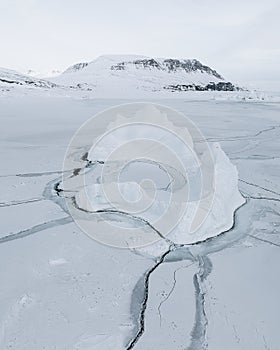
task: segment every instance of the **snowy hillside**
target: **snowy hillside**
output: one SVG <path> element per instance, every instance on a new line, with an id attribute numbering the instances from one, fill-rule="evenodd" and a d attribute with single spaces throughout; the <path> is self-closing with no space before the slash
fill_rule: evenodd
<path id="1" fill-rule="evenodd" d="M 6 88 L 18 86 L 27 87 L 49 88 L 53 88 L 58 86 L 54 83 L 46 80 L 41 79 L 37 79 L 37 78 L 22 74 L 13 70 L 2 68 L 0 68 L 0 87 L 2 88 Z"/>
<path id="2" fill-rule="evenodd" d="M 141 98 L 157 96 L 159 97 L 186 96 L 186 90 L 190 95 L 190 91 L 196 92 L 201 91 L 208 92 L 212 96 L 211 91 L 221 92 L 238 91 L 242 89 L 228 81 L 218 72 L 195 59 L 186 59 L 154 58 L 142 56 L 128 55 L 107 55 L 102 56 L 91 62 L 78 63 L 70 67 L 61 74 L 56 76 L 50 76 L 47 78 L 39 78 L 35 72 L 29 70 L 28 75 L 7 69 L 0 68 L 0 87 L 1 91 L 16 91 L 16 93 L 30 93 L 30 88 L 35 93 L 43 93 L 46 89 L 50 95 L 74 96 L 81 98 Z"/>
<path id="3" fill-rule="evenodd" d="M 101 56 L 92 62 L 86 63 L 79 63 L 70 67 L 62 74 L 50 80 L 56 83 L 73 87 L 87 88 L 92 90 L 96 96 L 125 96 L 142 94 L 146 92 L 164 92 L 168 93 L 176 91 L 197 90 L 202 91 L 207 90 L 232 91 L 236 89 L 233 84 L 227 81 L 216 71 L 194 59 L 184 59 L 184 60 L 165 58 L 154 58 L 142 56 L 107 55 Z"/>

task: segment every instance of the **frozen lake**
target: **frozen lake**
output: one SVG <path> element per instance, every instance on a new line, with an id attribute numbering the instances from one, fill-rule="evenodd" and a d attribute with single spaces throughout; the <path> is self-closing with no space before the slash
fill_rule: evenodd
<path id="1" fill-rule="evenodd" d="M 219 142 L 223 150 L 237 168 L 239 175 L 239 190 L 247 202 L 235 211 L 233 225 L 222 234 L 200 243 L 178 248 L 157 257 L 130 249 L 118 249 L 101 244 L 85 235 L 72 220 L 57 185 L 62 179 L 63 159 L 70 140 L 76 130 L 93 115 L 109 107 L 131 101 L 96 99 L 80 99 L 57 97 L 2 95 L 0 99 L 1 139 L 0 259 L 1 269 L 0 308 L 0 348 L 20 350 L 60 350 L 64 349 L 121 350 L 183 349 L 196 350 L 279 349 L 280 303 L 279 299 L 280 233 L 280 155 L 279 148 L 280 126 L 280 103 L 199 99 L 166 99 L 152 101 L 173 108 L 185 114 L 199 127 L 210 143 Z"/>

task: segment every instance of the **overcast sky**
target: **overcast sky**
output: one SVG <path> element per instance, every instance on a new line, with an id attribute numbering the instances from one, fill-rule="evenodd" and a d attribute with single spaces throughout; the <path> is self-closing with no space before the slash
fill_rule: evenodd
<path id="1" fill-rule="evenodd" d="M 138 54 L 157 57 L 196 58 L 215 69 L 230 80 L 261 86 L 272 84 L 280 86 L 280 72 L 279 68 L 280 56 L 280 0 L 274 0 L 123 0 L 0 0 L 0 66 L 23 71 L 30 69 L 38 71 L 61 70 L 74 63 L 82 61 L 90 61 L 102 54 Z"/>

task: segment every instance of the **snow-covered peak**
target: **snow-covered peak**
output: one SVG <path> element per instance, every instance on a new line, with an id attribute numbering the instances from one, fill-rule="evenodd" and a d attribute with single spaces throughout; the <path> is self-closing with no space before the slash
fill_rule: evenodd
<path id="1" fill-rule="evenodd" d="M 164 58 L 156 58 L 144 56 L 134 55 L 103 55 L 94 60 L 90 62 L 86 62 L 78 63 L 66 69 L 64 73 L 72 73 L 86 69 L 86 73 L 97 68 L 102 69 L 102 68 L 121 71 L 126 70 L 133 68 L 138 69 L 161 70 L 170 73 L 176 73 L 174 72 L 184 73 L 197 72 L 206 73 L 215 77 L 221 80 L 225 80 L 218 72 L 203 64 L 199 61 L 195 59 L 186 59 Z"/>
<path id="2" fill-rule="evenodd" d="M 5 69 L 0 69 L 0 84 L 6 90 L 12 87 L 54 88 L 61 90 L 61 93 L 72 94 L 79 94 L 83 96 L 123 98 L 136 98 L 149 97 L 156 94 L 159 96 L 170 96 L 175 93 L 183 95 L 185 91 L 233 91 L 239 89 L 230 82 L 224 79 L 220 73 L 206 65 L 195 59 L 157 58 L 135 55 L 104 55 L 90 62 L 83 62 L 75 64 L 59 75 L 46 78 L 38 78 L 36 72 L 29 70 L 28 75 Z"/>
<path id="3" fill-rule="evenodd" d="M 23 71 L 23 74 L 27 75 L 32 77 L 46 79 L 44 78 L 54 77 L 60 75 L 62 72 L 59 70 L 55 69 L 51 70 L 38 71 L 31 69 L 26 70 L 28 71 Z"/>
<path id="4" fill-rule="evenodd" d="M 215 70 L 195 59 L 159 58 L 135 55 L 104 55 L 90 62 L 79 63 L 70 67 L 62 74 L 52 79 L 55 82 L 67 86 L 88 89 L 97 97 L 137 97 L 146 95 L 157 92 L 168 94 L 175 91 L 179 92 L 189 90 L 231 90 L 235 88 L 231 83 L 227 81 Z"/>

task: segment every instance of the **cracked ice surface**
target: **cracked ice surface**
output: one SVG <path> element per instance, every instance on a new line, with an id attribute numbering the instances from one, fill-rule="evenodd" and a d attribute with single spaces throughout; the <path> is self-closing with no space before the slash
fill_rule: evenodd
<path id="1" fill-rule="evenodd" d="M 190 232 L 191 221 L 198 205 L 198 199 L 194 198 L 189 202 L 188 209 L 180 221 L 177 227 L 167 236 L 168 240 L 177 244 L 189 244 L 215 236 L 224 231 L 228 230 L 233 225 L 233 212 L 244 203 L 244 199 L 240 194 L 238 188 L 238 176 L 236 168 L 231 163 L 218 144 L 213 144 L 212 149 L 215 161 L 215 187 L 213 203 L 209 214 L 199 229 L 195 232 Z M 108 202 L 106 196 L 102 190 L 102 185 L 98 184 L 99 176 L 90 180 L 95 183 L 78 190 L 75 198 L 78 207 L 91 212 L 103 210 L 113 210 L 112 203 Z M 155 200 L 152 207 L 137 216 L 152 224 L 158 216 L 162 215 L 168 208 L 168 197 L 164 200 L 166 191 L 164 186 L 163 188 L 156 191 L 160 198 Z M 136 183 L 123 182 L 121 184 L 121 191 L 125 197 L 134 200 L 138 197 L 139 189 Z M 140 249 L 156 256 L 161 252 L 159 245 L 155 244 Z M 70 179 L 71 184 L 67 186 L 67 181 L 64 185 L 75 190 L 75 185 L 72 179 Z M 71 193 L 66 195 L 72 196 L 75 191 Z M 148 171 L 144 167 L 144 174 Z M 161 230 L 155 226 L 160 233 Z M 115 206 L 119 203 L 113 203 Z M 90 171 L 88 176 L 91 176 Z"/>
<path id="2" fill-rule="evenodd" d="M 123 350 L 131 348 L 144 350 L 157 349 L 245 349 L 279 349 L 278 326 L 280 322 L 279 303 L 280 284 L 278 278 L 279 262 L 280 164 L 279 160 L 280 110 L 278 103 L 252 103 L 228 101 L 194 100 L 178 101 L 172 100 L 158 101 L 182 111 L 192 118 L 212 144 L 218 142 L 239 172 L 239 188 L 246 200 L 245 204 L 235 212 L 234 220 L 225 233 L 198 244 L 170 248 L 166 242 L 162 249 L 164 256 L 156 258 L 147 252 L 109 248 L 90 239 L 78 229 L 67 212 L 62 193 L 55 192 L 56 184 L 61 181 L 62 162 L 66 147 L 74 131 L 93 114 L 118 102 L 110 100 L 79 100 L 45 97 L 7 97 L 0 97 L 1 131 L 1 188 L 0 211 L 6 221 L 1 221 L 1 236 L 12 235 L 13 239 L 0 240 L 1 285 L 0 292 L 0 348 L 20 350 L 57 349 Z"/>
<path id="3" fill-rule="evenodd" d="M 157 105 L 135 104 L 132 108 L 131 104 L 119 108 L 110 117 L 110 122 L 99 141 L 91 141 L 99 129 L 99 119 L 108 118 L 109 112 L 104 111 L 104 117 L 98 116 L 88 123 L 87 127 L 78 131 L 71 142 L 65 161 L 66 168 L 76 166 L 73 174 L 64 177 L 60 187 L 76 222 L 86 232 L 101 231 L 93 237 L 102 242 L 103 231 L 114 230 L 112 244 L 118 246 L 116 240 L 118 232 L 124 232 L 124 226 L 120 226 L 119 231 L 114 223 L 106 229 L 101 227 L 99 214 L 108 214 L 107 221 L 129 221 L 136 226 L 141 222 L 148 225 L 159 236 L 150 240 L 157 241 L 161 238 L 158 244 L 150 244 L 146 234 L 135 237 L 127 235 L 125 244 L 155 256 L 162 254 L 167 247 L 163 245 L 164 237 L 167 244 L 190 244 L 207 239 L 227 230 L 233 225 L 233 212 L 245 202 L 238 189 L 238 175 L 237 170 L 217 143 L 207 144 L 201 135 L 195 133 L 193 125 L 189 125 L 186 119 L 181 119 L 173 111 Z M 97 220 L 96 228 L 87 217 Z M 94 144 L 91 148 L 87 144 L 87 139 Z M 145 143 L 141 143 L 134 141 L 144 139 Z M 96 214 L 87 216 L 83 213 Z M 89 132 L 93 123 L 92 133 Z M 143 123 L 139 127 L 139 120 Z M 170 230 L 166 229 L 170 224 Z"/>

